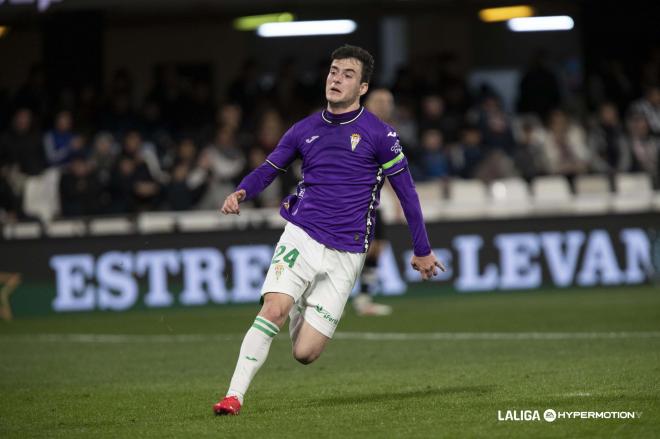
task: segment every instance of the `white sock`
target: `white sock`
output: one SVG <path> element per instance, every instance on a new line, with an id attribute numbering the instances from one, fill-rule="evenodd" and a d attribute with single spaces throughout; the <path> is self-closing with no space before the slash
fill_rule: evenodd
<path id="1" fill-rule="evenodd" d="M 266 359 L 274 336 L 279 332 L 279 328 L 274 324 L 261 316 L 257 316 L 252 326 L 247 332 L 242 343 L 239 356 L 235 370 L 231 380 L 227 396 L 236 396 L 242 405 L 244 396 L 253 378 Z"/>

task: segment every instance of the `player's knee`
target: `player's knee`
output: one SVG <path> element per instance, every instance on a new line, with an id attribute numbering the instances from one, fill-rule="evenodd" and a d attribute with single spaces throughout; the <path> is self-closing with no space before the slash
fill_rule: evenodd
<path id="1" fill-rule="evenodd" d="M 259 314 L 266 319 L 280 327 L 283 325 L 288 315 L 289 310 L 286 307 L 276 303 L 265 303 L 262 308 Z"/>
<path id="2" fill-rule="evenodd" d="M 293 349 L 293 355 L 296 360 L 302 364 L 306 365 L 310 364 L 320 357 L 320 352 L 312 349 L 308 349 L 295 347 Z"/>

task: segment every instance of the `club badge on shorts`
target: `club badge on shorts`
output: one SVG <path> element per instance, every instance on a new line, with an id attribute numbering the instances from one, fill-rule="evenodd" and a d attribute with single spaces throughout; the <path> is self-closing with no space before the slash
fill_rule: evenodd
<path id="1" fill-rule="evenodd" d="M 355 133 L 351 135 L 351 145 L 352 151 L 354 151 L 361 139 L 361 138 L 360 134 L 356 133 Z"/>
<path id="2" fill-rule="evenodd" d="M 279 263 L 274 266 L 275 273 L 277 280 L 279 280 L 285 268 L 284 264 L 280 263 Z"/>

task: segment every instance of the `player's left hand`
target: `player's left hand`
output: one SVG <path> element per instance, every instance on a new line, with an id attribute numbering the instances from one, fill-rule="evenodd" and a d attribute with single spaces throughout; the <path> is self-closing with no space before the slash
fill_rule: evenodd
<path id="1" fill-rule="evenodd" d="M 415 270 L 419 271 L 421 275 L 423 280 L 427 280 L 438 274 L 438 269 L 444 272 L 446 269 L 444 265 L 437 258 L 432 251 L 429 255 L 423 256 L 413 256 L 411 260 L 411 265 Z"/>

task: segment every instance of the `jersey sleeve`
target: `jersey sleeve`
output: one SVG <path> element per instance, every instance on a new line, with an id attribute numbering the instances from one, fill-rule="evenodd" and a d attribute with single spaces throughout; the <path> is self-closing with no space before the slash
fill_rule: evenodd
<path id="1" fill-rule="evenodd" d="M 383 171 L 383 175 L 387 176 L 391 176 L 401 172 L 407 168 L 407 161 L 402 149 L 397 132 L 391 126 L 384 125 L 382 131 L 377 139 L 376 150 L 376 158 Z"/>
<path id="2" fill-rule="evenodd" d="M 282 172 L 286 172 L 286 168 L 298 157 L 298 146 L 299 142 L 297 130 L 297 125 L 293 125 L 282 137 L 276 147 L 268 156 L 266 160 L 267 163 L 276 169 Z"/>
<path id="3" fill-rule="evenodd" d="M 250 200 L 258 196 L 265 188 L 271 184 L 280 173 L 286 172 L 286 168 L 295 160 L 298 154 L 298 144 L 296 130 L 296 124 L 286 132 L 274 150 L 269 154 L 264 163 L 247 175 L 237 186 L 237 190 L 242 189 L 246 191 L 245 201 Z"/>

